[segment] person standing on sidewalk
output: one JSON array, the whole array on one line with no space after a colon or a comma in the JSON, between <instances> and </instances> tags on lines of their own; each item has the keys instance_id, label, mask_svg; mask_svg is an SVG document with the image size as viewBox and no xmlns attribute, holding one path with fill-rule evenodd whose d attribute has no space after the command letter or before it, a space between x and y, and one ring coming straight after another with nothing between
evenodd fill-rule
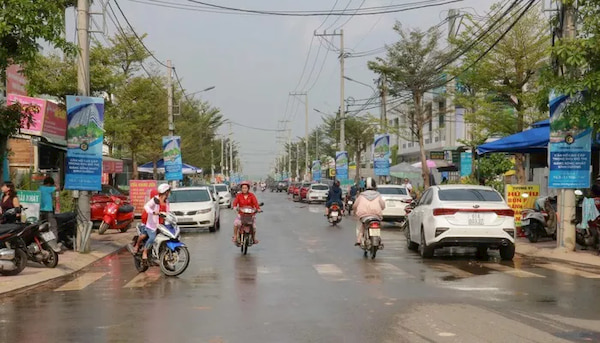
<instances>
[{"instance_id":1,"label":"person standing on sidewalk","mask_svg":"<svg viewBox=\"0 0 600 343\"><path fill-rule=\"evenodd\" d=\"M43 180L43 185L38 188L41 194L40 213L40 220L46 220L50 224L50 228L57 238L58 236L58 231L57 222L54 215L55 213L54 198L53 196L56 191L55 183L52 177L48 176Z\"/></svg>"},{"instance_id":2,"label":"person standing on sidewalk","mask_svg":"<svg viewBox=\"0 0 600 343\"><path fill-rule=\"evenodd\" d=\"M0 208L2 213L4 213L10 209L15 208L16 210L16 214L11 216L3 217L0 223L13 223L21 221L21 206L17 194L15 186L11 181L5 181L2 185L0 189L3 194L2 200L0 203Z\"/></svg>"}]
</instances>

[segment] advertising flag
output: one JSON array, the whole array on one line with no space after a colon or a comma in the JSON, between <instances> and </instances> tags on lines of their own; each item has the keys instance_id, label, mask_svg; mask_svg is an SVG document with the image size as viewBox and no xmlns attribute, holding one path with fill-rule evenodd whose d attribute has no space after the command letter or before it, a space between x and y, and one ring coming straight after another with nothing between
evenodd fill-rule
<instances>
[{"instance_id":1,"label":"advertising flag","mask_svg":"<svg viewBox=\"0 0 600 343\"><path fill-rule=\"evenodd\" d=\"M315 181L320 181L321 179L321 162L318 160L314 160L312 163L312 179Z\"/></svg>"},{"instance_id":2,"label":"advertising flag","mask_svg":"<svg viewBox=\"0 0 600 343\"><path fill-rule=\"evenodd\" d=\"M374 141L373 157L374 169L375 175L380 176L390 176L390 151L389 140L390 138L388 134L382 134L380 135L376 135Z\"/></svg>"},{"instance_id":3,"label":"advertising flag","mask_svg":"<svg viewBox=\"0 0 600 343\"><path fill-rule=\"evenodd\" d=\"M177 180L178 181L183 179L183 172L182 174L183 165L181 155L181 147L180 149L181 138L178 136L165 136L162 141L163 149L163 154L165 170L165 179L169 181Z\"/></svg>"},{"instance_id":4,"label":"advertising flag","mask_svg":"<svg viewBox=\"0 0 600 343\"><path fill-rule=\"evenodd\" d=\"M337 151L336 154L335 162L336 168L336 175L337 179L341 180L345 180L348 178L349 160L347 151Z\"/></svg>"}]
</instances>

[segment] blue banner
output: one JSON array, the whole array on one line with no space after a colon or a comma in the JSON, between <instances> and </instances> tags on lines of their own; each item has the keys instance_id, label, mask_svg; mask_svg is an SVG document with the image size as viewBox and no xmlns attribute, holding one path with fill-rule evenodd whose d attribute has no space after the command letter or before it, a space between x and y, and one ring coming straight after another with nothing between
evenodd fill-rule
<instances>
[{"instance_id":1,"label":"blue banner","mask_svg":"<svg viewBox=\"0 0 600 343\"><path fill-rule=\"evenodd\" d=\"M471 175L472 171L472 153L470 152L461 152L460 155L460 177L468 177Z\"/></svg>"},{"instance_id":2,"label":"blue banner","mask_svg":"<svg viewBox=\"0 0 600 343\"><path fill-rule=\"evenodd\" d=\"M387 134L375 135L373 150L373 156L374 172L376 176L390 176L390 156L389 135Z\"/></svg>"},{"instance_id":3,"label":"blue banner","mask_svg":"<svg viewBox=\"0 0 600 343\"><path fill-rule=\"evenodd\" d=\"M348 179L349 160L347 151L336 152L335 164L336 166L336 178L339 180L344 180Z\"/></svg>"},{"instance_id":4,"label":"blue banner","mask_svg":"<svg viewBox=\"0 0 600 343\"><path fill-rule=\"evenodd\" d=\"M574 122L567 114L566 108L570 103L579 101L582 95L579 94L574 97L556 94L551 91L550 98L550 139L548 147L549 153L549 188L565 188L570 189L590 187L591 157L591 142L592 130L586 117L583 117Z\"/></svg>"},{"instance_id":5,"label":"blue banner","mask_svg":"<svg viewBox=\"0 0 600 343\"><path fill-rule=\"evenodd\" d=\"M321 180L321 162L318 160L316 160L312 162L312 179L317 182Z\"/></svg>"},{"instance_id":6,"label":"blue banner","mask_svg":"<svg viewBox=\"0 0 600 343\"><path fill-rule=\"evenodd\" d=\"M65 178L65 189L74 190L101 191L102 167L103 127L104 107L104 99L100 98L80 96L67 96L67 150Z\"/></svg>"},{"instance_id":7,"label":"blue banner","mask_svg":"<svg viewBox=\"0 0 600 343\"><path fill-rule=\"evenodd\" d=\"M179 136L166 136L162 138L163 154L165 170L165 179L169 181L174 180L183 180L182 165L181 151L180 144L181 140Z\"/></svg>"}]
</instances>

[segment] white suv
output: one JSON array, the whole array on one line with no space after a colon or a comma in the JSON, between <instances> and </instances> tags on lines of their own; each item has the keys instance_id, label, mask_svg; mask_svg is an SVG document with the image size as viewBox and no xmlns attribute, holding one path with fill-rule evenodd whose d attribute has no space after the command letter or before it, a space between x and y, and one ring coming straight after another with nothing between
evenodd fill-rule
<instances>
[{"instance_id":1,"label":"white suv","mask_svg":"<svg viewBox=\"0 0 600 343\"><path fill-rule=\"evenodd\" d=\"M477 247L477 252L479 256L487 255L487 248L499 249L502 260L512 260L515 252L515 231L514 212L507 204L498 192L491 187L470 185L442 185L431 187L425 191L417 204L408 215L408 222L409 226L406 232L408 248L415 251L418 247L422 258L429 258L433 257L435 249L448 246L462 246Z\"/></svg>"}]
</instances>

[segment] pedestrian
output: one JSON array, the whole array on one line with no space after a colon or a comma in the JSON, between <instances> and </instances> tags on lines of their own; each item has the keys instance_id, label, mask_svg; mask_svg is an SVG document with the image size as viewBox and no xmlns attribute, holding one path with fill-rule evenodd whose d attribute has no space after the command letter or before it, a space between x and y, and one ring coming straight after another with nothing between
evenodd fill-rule
<instances>
[{"instance_id":1,"label":"pedestrian","mask_svg":"<svg viewBox=\"0 0 600 343\"><path fill-rule=\"evenodd\" d=\"M360 192L362 192L366 189L365 188L366 183L364 177L361 177L359 184L359 188Z\"/></svg>"},{"instance_id":2,"label":"pedestrian","mask_svg":"<svg viewBox=\"0 0 600 343\"><path fill-rule=\"evenodd\" d=\"M1 220L2 223L14 223L21 220L21 207L14 184L9 181L5 181L2 185L0 189L2 191L3 195L0 205L1 212L4 213L10 209L15 208L17 214L9 216L3 216Z\"/></svg>"},{"instance_id":3,"label":"pedestrian","mask_svg":"<svg viewBox=\"0 0 600 343\"><path fill-rule=\"evenodd\" d=\"M413 187L408 178L405 178L404 181L404 185L407 189L409 194L412 194L413 188Z\"/></svg>"},{"instance_id":4,"label":"pedestrian","mask_svg":"<svg viewBox=\"0 0 600 343\"><path fill-rule=\"evenodd\" d=\"M55 218L55 211L54 198L53 196L56 191L55 183L52 177L48 176L43 180L43 185L38 188L41 194L40 213L40 220L46 220L50 224L50 228L57 238L58 236L58 231L57 222Z\"/></svg>"}]
</instances>

